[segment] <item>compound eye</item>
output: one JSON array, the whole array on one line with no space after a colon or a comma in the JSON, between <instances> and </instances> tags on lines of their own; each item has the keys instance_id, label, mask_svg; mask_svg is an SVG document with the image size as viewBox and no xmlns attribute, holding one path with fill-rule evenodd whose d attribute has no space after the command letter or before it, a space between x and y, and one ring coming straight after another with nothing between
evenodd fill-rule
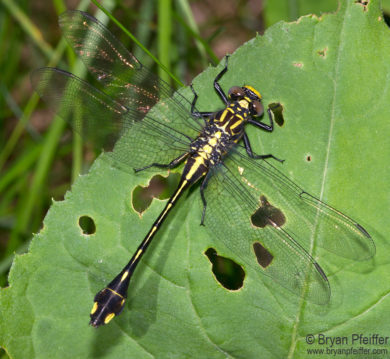
<instances>
[{"instance_id":1,"label":"compound eye","mask_svg":"<svg viewBox=\"0 0 390 359\"><path fill-rule=\"evenodd\" d=\"M261 116L263 114L264 110L262 103L260 101L254 100L252 103L252 108L255 116Z\"/></svg>"},{"instance_id":2,"label":"compound eye","mask_svg":"<svg viewBox=\"0 0 390 359\"><path fill-rule=\"evenodd\" d=\"M228 94L229 98L232 99L242 98L244 96L244 92L242 88L238 86L234 86L229 89Z\"/></svg>"}]
</instances>

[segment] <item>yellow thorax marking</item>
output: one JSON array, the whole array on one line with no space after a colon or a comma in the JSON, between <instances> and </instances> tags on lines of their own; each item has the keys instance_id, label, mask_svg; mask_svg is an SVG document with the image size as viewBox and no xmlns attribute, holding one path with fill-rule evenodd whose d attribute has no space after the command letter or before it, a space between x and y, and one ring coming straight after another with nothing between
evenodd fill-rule
<instances>
[{"instance_id":1,"label":"yellow thorax marking","mask_svg":"<svg viewBox=\"0 0 390 359\"><path fill-rule=\"evenodd\" d=\"M226 128L228 124L228 122L223 124L218 124L217 127L219 129L224 133L228 132L226 130ZM222 132L217 132L220 133ZM219 136L220 138L220 135Z\"/></svg>"},{"instance_id":2,"label":"yellow thorax marking","mask_svg":"<svg viewBox=\"0 0 390 359\"><path fill-rule=\"evenodd\" d=\"M243 121L243 120L242 116L240 116L238 117L242 120L241 121L237 121L231 125L230 129L232 130L239 126Z\"/></svg>"},{"instance_id":3,"label":"yellow thorax marking","mask_svg":"<svg viewBox=\"0 0 390 359\"><path fill-rule=\"evenodd\" d=\"M224 121L227 114L227 110L230 108L226 108L228 109L225 109L221 115L220 120L219 118L219 122L223 122Z\"/></svg>"}]
</instances>

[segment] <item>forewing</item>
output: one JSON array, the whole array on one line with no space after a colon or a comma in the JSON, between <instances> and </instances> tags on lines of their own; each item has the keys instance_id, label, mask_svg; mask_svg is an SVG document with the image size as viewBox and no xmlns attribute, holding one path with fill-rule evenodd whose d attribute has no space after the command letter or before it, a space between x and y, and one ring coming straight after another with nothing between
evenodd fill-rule
<instances>
[{"instance_id":1,"label":"forewing","mask_svg":"<svg viewBox=\"0 0 390 359\"><path fill-rule=\"evenodd\" d=\"M171 86L145 68L103 24L89 14L79 11L68 11L59 16L59 23L63 33L68 42L87 67L89 71L100 83L106 93L118 102L134 111L133 117L142 118L153 106L161 100L165 101L166 105L180 116L164 119L172 126L186 132L187 136L194 137L202 129L203 121L190 115L191 102L179 94L175 94L174 101L170 100L174 93Z\"/></svg>"},{"instance_id":2,"label":"forewing","mask_svg":"<svg viewBox=\"0 0 390 359\"><path fill-rule=\"evenodd\" d=\"M330 297L330 289L328 281L323 271L311 256L301 247L283 227L283 219L278 220L271 212L266 210L262 215L263 224L261 228L253 225L251 218L256 211L261 205L260 197L246 184L240 181L239 167L235 169L231 167L230 159L226 159L226 164L214 169L207 186L205 194L207 205L205 224L219 240L220 240L244 263L255 269L256 272L268 275L281 285L299 296L306 295L309 300L318 304L326 304Z\"/></svg>"},{"instance_id":3,"label":"forewing","mask_svg":"<svg viewBox=\"0 0 390 359\"><path fill-rule=\"evenodd\" d=\"M119 103L103 92L97 89L81 79L68 72L52 68L41 68L32 73L32 83L38 93L55 113L71 124L74 130L85 139L93 142L96 146L110 152L116 142L115 149L111 154L114 160L131 168L138 168L149 165L154 162L164 164L168 163L188 150L190 139L178 130L171 127L166 120L168 116L175 116L163 101L145 116L142 120L139 120L138 112Z\"/></svg>"}]
</instances>

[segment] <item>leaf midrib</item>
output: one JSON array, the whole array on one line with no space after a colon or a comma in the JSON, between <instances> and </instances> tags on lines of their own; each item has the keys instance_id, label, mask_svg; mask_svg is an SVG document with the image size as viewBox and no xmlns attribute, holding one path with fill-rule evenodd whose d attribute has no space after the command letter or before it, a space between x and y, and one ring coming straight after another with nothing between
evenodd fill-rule
<instances>
[{"instance_id":1,"label":"leaf midrib","mask_svg":"<svg viewBox=\"0 0 390 359\"><path fill-rule=\"evenodd\" d=\"M335 120L335 105L337 100L338 74L339 76L340 60L341 54L343 50L343 42L346 17L344 15L341 27L339 34L337 50L333 75L333 97L331 103L331 109L327 144L324 165L321 177L321 182L319 198L321 201L324 194L326 181L329 165L330 152ZM301 319L304 313L305 303L304 297L299 302L297 313L293 327L290 347L287 359L293 358L298 340L298 330ZM344 9L339 8L336 13L328 16L333 16L340 15L342 9L345 15L350 4L346 2ZM312 255L314 247L314 237L312 237L310 250L308 254ZM317 220L314 227L315 229L317 225ZM319 22L315 25L318 26Z\"/></svg>"}]
</instances>

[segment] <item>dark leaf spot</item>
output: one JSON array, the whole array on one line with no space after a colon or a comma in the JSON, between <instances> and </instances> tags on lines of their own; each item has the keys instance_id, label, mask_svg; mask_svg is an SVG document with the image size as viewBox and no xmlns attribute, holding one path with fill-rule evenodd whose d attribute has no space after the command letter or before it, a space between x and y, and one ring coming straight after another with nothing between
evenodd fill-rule
<instances>
[{"instance_id":1,"label":"dark leaf spot","mask_svg":"<svg viewBox=\"0 0 390 359\"><path fill-rule=\"evenodd\" d=\"M243 286L243 282L245 277L245 273L242 267L232 260L228 258L224 257L218 255L215 249L209 248L205 253L212 264L212 270L215 277L220 284L224 287L229 290L238 290Z\"/></svg>"},{"instance_id":2,"label":"dark leaf spot","mask_svg":"<svg viewBox=\"0 0 390 359\"><path fill-rule=\"evenodd\" d=\"M251 217L251 223L256 227L263 228L267 225L271 225L275 226L280 227L284 225L286 221L284 214L281 210L271 205L263 194L260 198L260 205Z\"/></svg>"},{"instance_id":3,"label":"dark leaf spot","mask_svg":"<svg viewBox=\"0 0 390 359\"><path fill-rule=\"evenodd\" d=\"M273 259L273 255L264 247L259 243L261 242L254 242L253 245L254 252L256 256L257 260L261 267L266 268L270 265Z\"/></svg>"},{"instance_id":4,"label":"dark leaf spot","mask_svg":"<svg viewBox=\"0 0 390 359\"><path fill-rule=\"evenodd\" d=\"M268 106L269 110L270 109L273 116L273 119L280 127L284 125L285 120L284 119L283 113L284 109L282 105L279 103L270 103Z\"/></svg>"},{"instance_id":5,"label":"dark leaf spot","mask_svg":"<svg viewBox=\"0 0 390 359\"><path fill-rule=\"evenodd\" d=\"M134 209L139 213L144 212L150 205L154 197L163 200L169 198L174 192L178 184L180 179L180 175L176 173L170 173L168 177L164 177L160 175L153 176L149 182L148 187L138 186L134 189L132 197L132 204Z\"/></svg>"},{"instance_id":6,"label":"dark leaf spot","mask_svg":"<svg viewBox=\"0 0 390 359\"><path fill-rule=\"evenodd\" d=\"M384 20L388 27L389 25L390 27L390 16L389 14L385 12L383 15Z\"/></svg>"},{"instance_id":7,"label":"dark leaf spot","mask_svg":"<svg viewBox=\"0 0 390 359\"><path fill-rule=\"evenodd\" d=\"M327 53L328 48L323 48L325 49L319 50L318 49L317 53L320 57L325 58Z\"/></svg>"},{"instance_id":8,"label":"dark leaf spot","mask_svg":"<svg viewBox=\"0 0 390 359\"><path fill-rule=\"evenodd\" d=\"M96 231L96 227L94 221L91 217L87 216L81 216L79 219L79 225L83 232L83 234L88 235L94 234Z\"/></svg>"}]
</instances>

